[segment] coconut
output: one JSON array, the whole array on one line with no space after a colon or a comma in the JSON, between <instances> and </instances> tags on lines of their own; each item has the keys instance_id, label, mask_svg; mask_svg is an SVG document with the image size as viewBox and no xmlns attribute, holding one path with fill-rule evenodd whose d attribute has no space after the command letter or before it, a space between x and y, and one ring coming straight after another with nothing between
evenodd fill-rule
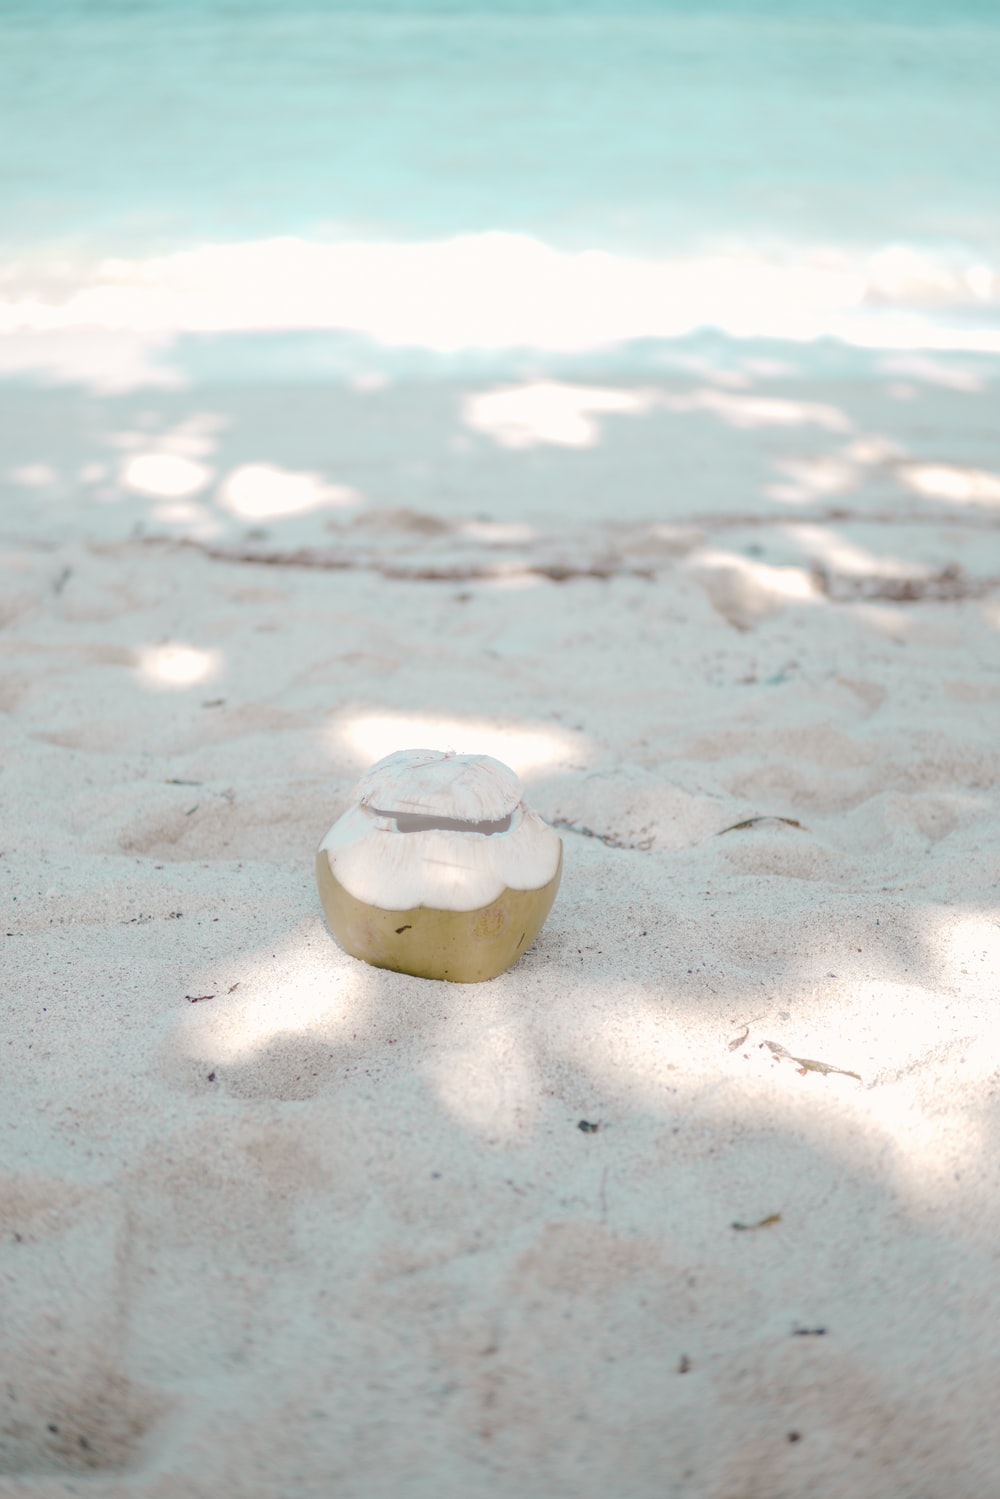
<instances>
[{"instance_id":1,"label":"coconut","mask_svg":"<svg viewBox=\"0 0 1000 1499\"><path fill-rule=\"evenodd\" d=\"M516 961L535 939L554 901L562 870L562 842L554 830L524 804L522 785L513 771L492 757L417 749L396 752L379 761L363 776L349 797L349 805L317 850L317 878L322 905L332 934L348 953L371 964L422 977L473 983L495 977Z\"/></svg>"}]
</instances>

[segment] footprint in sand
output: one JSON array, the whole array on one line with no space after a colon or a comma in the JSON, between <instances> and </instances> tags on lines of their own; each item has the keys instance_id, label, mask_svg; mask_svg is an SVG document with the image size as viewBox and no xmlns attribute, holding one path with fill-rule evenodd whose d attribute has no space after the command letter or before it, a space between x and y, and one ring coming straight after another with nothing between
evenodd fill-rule
<instances>
[{"instance_id":1,"label":"footprint in sand","mask_svg":"<svg viewBox=\"0 0 1000 1499\"><path fill-rule=\"evenodd\" d=\"M169 1408L170 1399L131 1380L126 1371L128 1309L121 1262L125 1241L119 1201L111 1190L30 1174L0 1177L0 1323L4 1330L0 1355L0 1476L80 1474L125 1469L141 1460L147 1439Z\"/></svg>"}]
</instances>

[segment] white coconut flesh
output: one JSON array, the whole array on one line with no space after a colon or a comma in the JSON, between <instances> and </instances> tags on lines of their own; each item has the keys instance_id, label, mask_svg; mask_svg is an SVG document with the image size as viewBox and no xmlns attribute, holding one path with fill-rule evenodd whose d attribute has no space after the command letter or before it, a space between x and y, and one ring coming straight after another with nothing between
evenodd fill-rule
<instances>
[{"instance_id":1,"label":"white coconut flesh","mask_svg":"<svg viewBox=\"0 0 1000 1499\"><path fill-rule=\"evenodd\" d=\"M385 910L408 911L422 906L441 911L469 912L492 904L505 890L535 891L555 879L562 855L559 836L523 803L521 784L514 772L491 757L458 755L426 750L408 750L386 757L365 774L351 795L352 804L319 846L337 882L359 902Z\"/></svg>"}]
</instances>

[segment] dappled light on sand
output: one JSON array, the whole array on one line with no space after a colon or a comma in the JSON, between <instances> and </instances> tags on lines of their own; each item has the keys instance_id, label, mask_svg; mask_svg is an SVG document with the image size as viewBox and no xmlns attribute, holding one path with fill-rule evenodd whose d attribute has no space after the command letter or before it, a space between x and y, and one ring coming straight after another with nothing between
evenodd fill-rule
<instances>
[{"instance_id":1,"label":"dappled light on sand","mask_svg":"<svg viewBox=\"0 0 1000 1499\"><path fill-rule=\"evenodd\" d=\"M880 470L893 472L906 456L906 449L898 442L878 434L867 434L855 438L849 443L833 452L774 459L772 464L783 477L780 482L763 485L763 493L782 503L799 504L819 501L857 489Z\"/></svg>"},{"instance_id":2,"label":"dappled light on sand","mask_svg":"<svg viewBox=\"0 0 1000 1499\"><path fill-rule=\"evenodd\" d=\"M178 642L173 642L144 648L139 651L137 671L143 685L156 689L181 689L205 683L218 675L222 671L223 659L219 651L200 648Z\"/></svg>"},{"instance_id":3,"label":"dappled light on sand","mask_svg":"<svg viewBox=\"0 0 1000 1499\"><path fill-rule=\"evenodd\" d=\"M596 417L611 414L643 414L657 403L657 392L581 386L551 381L536 381L524 385L499 389L467 397L463 404L462 415L467 427L491 437L500 445L511 449L524 449L546 444L579 448L595 446L600 439L601 429Z\"/></svg>"},{"instance_id":4,"label":"dappled light on sand","mask_svg":"<svg viewBox=\"0 0 1000 1499\"><path fill-rule=\"evenodd\" d=\"M877 1087L857 1091L845 1112L850 1126L865 1128L869 1135L868 1151L879 1160L900 1200L917 1221L926 1217L935 1222L961 1203L965 1190L962 1181L980 1170L983 1151L989 1144L981 1124L962 1104L944 1103L935 1108L926 1095L915 1103L912 1080L889 1078ZM981 1088L982 1077L970 1075L969 1083Z\"/></svg>"},{"instance_id":5,"label":"dappled light on sand","mask_svg":"<svg viewBox=\"0 0 1000 1499\"><path fill-rule=\"evenodd\" d=\"M986 380L976 371L920 353L887 356L880 364L887 373L906 376L923 383L969 394L974 394L986 389Z\"/></svg>"},{"instance_id":6,"label":"dappled light on sand","mask_svg":"<svg viewBox=\"0 0 1000 1499\"><path fill-rule=\"evenodd\" d=\"M361 1000L363 977L360 965L340 952L314 922L306 922L276 950L240 956L240 978L232 987L221 984L216 973L206 972L192 990L193 1007L186 1015L182 1045L188 1054L224 1066L250 1062L256 1054L280 1037L309 1036L332 1044L365 1017Z\"/></svg>"},{"instance_id":7,"label":"dappled light on sand","mask_svg":"<svg viewBox=\"0 0 1000 1499\"><path fill-rule=\"evenodd\" d=\"M190 537L209 542L220 534L222 527L212 511L203 503L183 500L161 502L152 506L149 511L150 519L160 525L179 528Z\"/></svg>"},{"instance_id":8,"label":"dappled light on sand","mask_svg":"<svg viewBox=\"0 0 1000 1499\"><path fill-rule=\"evenodd\" d=\"M489 720L473 719L465 720L448 716L377 713L359 713L334 722L335 737L347 746L356 758L366 764L402 748L424 748L465 753L483 753L497 758L521 775L580 761L586 751L587 743L583 736L559 727L508 727Z\"/></svg>"},{"instance_id":9,"label":"dappled light on sand","mask_svg":"<svg viewBox=\"0 0 1000 1499\"><path fill-rule=\"evenodd\" d=\"M827 403L745 395L709 386L678 394L645 387L628 389L579 385L550 380L537 380L521 385L500 388L468 396L462 404L462 419L469 428L492 438L498 445L513 449L527 449L545 444L579 448L595 447L602 438L601 417L616 415L645 415L657 409L678 413L705 413L736 429L815 427L846 435L854 429L849 415Z\"/></svg>"},{"instance_id":10,"label":"dappled light on sand","mask_svg":"<svg viewBox=\"0 0 1000 1499\"><path fill-rule=\"evenodd\" d=\"M713 388L703 388L688 394L660 396L660 404L666 409L677 412L704 411L716 416L730 426L741 429L817 426L830 432L849 433L854 427L849 416L838 408L825 403L768 397L747 396Z\"/></svg>"},{"instance_id":11,"label":"dappled light on sand","mask_svg":"<svg viewBox=\"0 0 1000 1499\"><path fill-rule=\"evenodd\" d=\"M906 465L900 469L900 477L904 485L916 494L957 504L967 504L1000 509L1000 475L991 472L941 463Z\"/></svg>"},{"instance_id":12,"label":"dappled light on sand","mask_svg":"<svg viewBox=\"0 0 1000 1499\"><path fill-rule=\"evenodd\" d=\"M8 478L12 483L31 489L43 489L49 487L58 481L58 474L52 466L44 463L31 463L19 466L9 471Z\"/></svg>"},{"instance_id":13,"label":"dappled light on sand","mask_svg":"<svg viewBox=\"0 0 1000 1499\"><path fill-rule=\"evenodd\" d=\"M983 989L989 996L994 996L1000 974L1000 912L994 909L985 912L962 915L948 922L942 922L942 937L950 957L953 975L963 988Z\"/></svg>"},{"instance_id":14,"label":"dappled light on sand","mask_svg":"<svg viewBox=\"0 0 1000 1499\"><path fill-rule=\"evenodd\" d=\"M139 493L164 498L182 498L192 495L205 488L213 473L206 465L180 454L169 452L154 452L132 456L122 466L122 482L125 487Z\"/></svg>"},{"instance_id":15,"label":"dappled light on sand","mask_svg":"<svg viewBox=\"0 0 1000 1499\"><path fill-rule=\"evenodd\" d=\"M687 1139L711 1143L716 1124L731 1136L734 1118L747 1133L780 1126L848 1165L865 1158L881 1163L908 1209L920 1216L962 1196L962 1178L977 1171L987 1142L981 1118L982 1095L997 1064L987 1016L967 1016L967 1033L958 1036L941 994L917 985L878 979L866 981L831 1008L818 992L803 996L796 1013L733 1014L732 1038L720 1033L718 1011L708 1005L701 1016L670 991L678 982L667 974L653 992L605 984L600 998L584 984L574 999L571 1023L554 1008L544 1026L546 1044L559 1052L561 1064L587 1072L597 1093L662 1118L686 1119ZM452 1087L467 1109L488 1111L499 1090L482 1079L483 1056L470 1057L472 1076L465 1087ZM959 1058L969 1086L968 1098L938 1089L938 1072ZM503 1044L521 1066L528 1039L522 1038L519 1052L507 1035Z\"/></svg>"},{"instance_id":16,"label":"dappled light on sand","mask_svg":"<svg viewBox=\"0 0 1000 1499\"><path fill-rule=\"evenodd\" d=\"M880 555L843 536L830 526L792 522L777 529L801 549L807 558L833 573L859 578L888 577L911 577L930 574L932 570L910 560L889 555Z\"/></svg>"},{"instance_id":17,"label":"dappled light on sand","mask_svg":"<svg viewBox=\"0 0 1000 1499\"><path fill-rule=\"evenodd\" d=\"M462 1127L493 1141L529 1143L543 1108L539 1071L531 1052L530 1039L516 1023L500 1022L470 1038L456 1032L453 1045L446 1040L431 1053L426 1066L427 1075L439 1103Z\"/></svg>"},{"instance_id":18,"label":"dappled light on sand","mask_svg":"<svg viewBox=\"0 0 1000 1499\"><path fill-rule=\"evenodd\" d=\"M698 548L682 564L702 586L717 610L737 628L745 629L790 604L814 604L822 601L822 593L811 573L802 567L769 565L724 549Z\"/></svg>"},{"instance_id":19,"label":"dappled light on sand","mask_svg":"<svg viewBox=\"0 0 1000 1499\"><path fill-rule=\"evenodd\" d=\"M171 363L172 335L161 333L136 333L90 326L66 330L9 332L0 337L0 375L19 375L54 383L76 384L100 397L113 396L142 389L178 390L188 383L186 376Z\"/></svg>"},{"instance_id":20,"label":"dappled light on sand","mask_svg":"<svg viewBox=\"0 0 1000 1499\"><path fill-rule=\"evenodd\" d=\"M274 520L306 514L325 507L340 508L361 504L361 495L349 486L329 484L320 473L291 471L269 463L249 463L239 467L226 476L219 488L219 503L233 515L243 520L257 522Z\"/></svg>"},{"instance_id":21,"label":"dappled light on sand","mask_svg":"<svg viewBox=\"0 0 1000 1499\"><path fill-rule=\"evenodd\" d=\"M564 1032L564 1046L573 1063L586 1071L601 1090L630 1097L630 1105L661 1115L672 1111L678 1078L689 1081L712 1071L709 1051L704 1043L704 1030L679 1007L622 985L608 987L608 1000L594 1004L590 991L586 1022Z\"/></svg>"}]
</instances>

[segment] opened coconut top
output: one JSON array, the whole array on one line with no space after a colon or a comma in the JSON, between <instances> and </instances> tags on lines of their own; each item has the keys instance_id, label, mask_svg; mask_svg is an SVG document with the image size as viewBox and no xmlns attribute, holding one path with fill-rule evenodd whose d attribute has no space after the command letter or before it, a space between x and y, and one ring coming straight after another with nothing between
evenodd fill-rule
<instances>
[{"instance_id":1,"label":"opened coconut top","mask_svg":"<svg viewBox=\"0 0 1000 1499\"><path fill-rule=\"evenodd\" d=\"M415 749L393 753L371 768L353 790L350 804L319 846L335 879L358 901L383 909L404 912L424 905L436 910L469 911L488 905L505 890L539 890L557 876L562 844L552 829L522 802L522 786L515 773L492 757Z\"/></svg>"},{"instance_id":2,"label":"opened coconut top","mask_svg":"<svg viewBox=\"0 0 1000 1499\"><path fill-rule=\"evenodd\" d=\"M361 779L353 794L363 808L378 816L394 819L399 832L427 830L434 828L494 833L507 831L522 800L523 788L517 775L505 765L488 755L465 755L426 749L401 750L380 760Z\"/></svg>"}]
</instances>

